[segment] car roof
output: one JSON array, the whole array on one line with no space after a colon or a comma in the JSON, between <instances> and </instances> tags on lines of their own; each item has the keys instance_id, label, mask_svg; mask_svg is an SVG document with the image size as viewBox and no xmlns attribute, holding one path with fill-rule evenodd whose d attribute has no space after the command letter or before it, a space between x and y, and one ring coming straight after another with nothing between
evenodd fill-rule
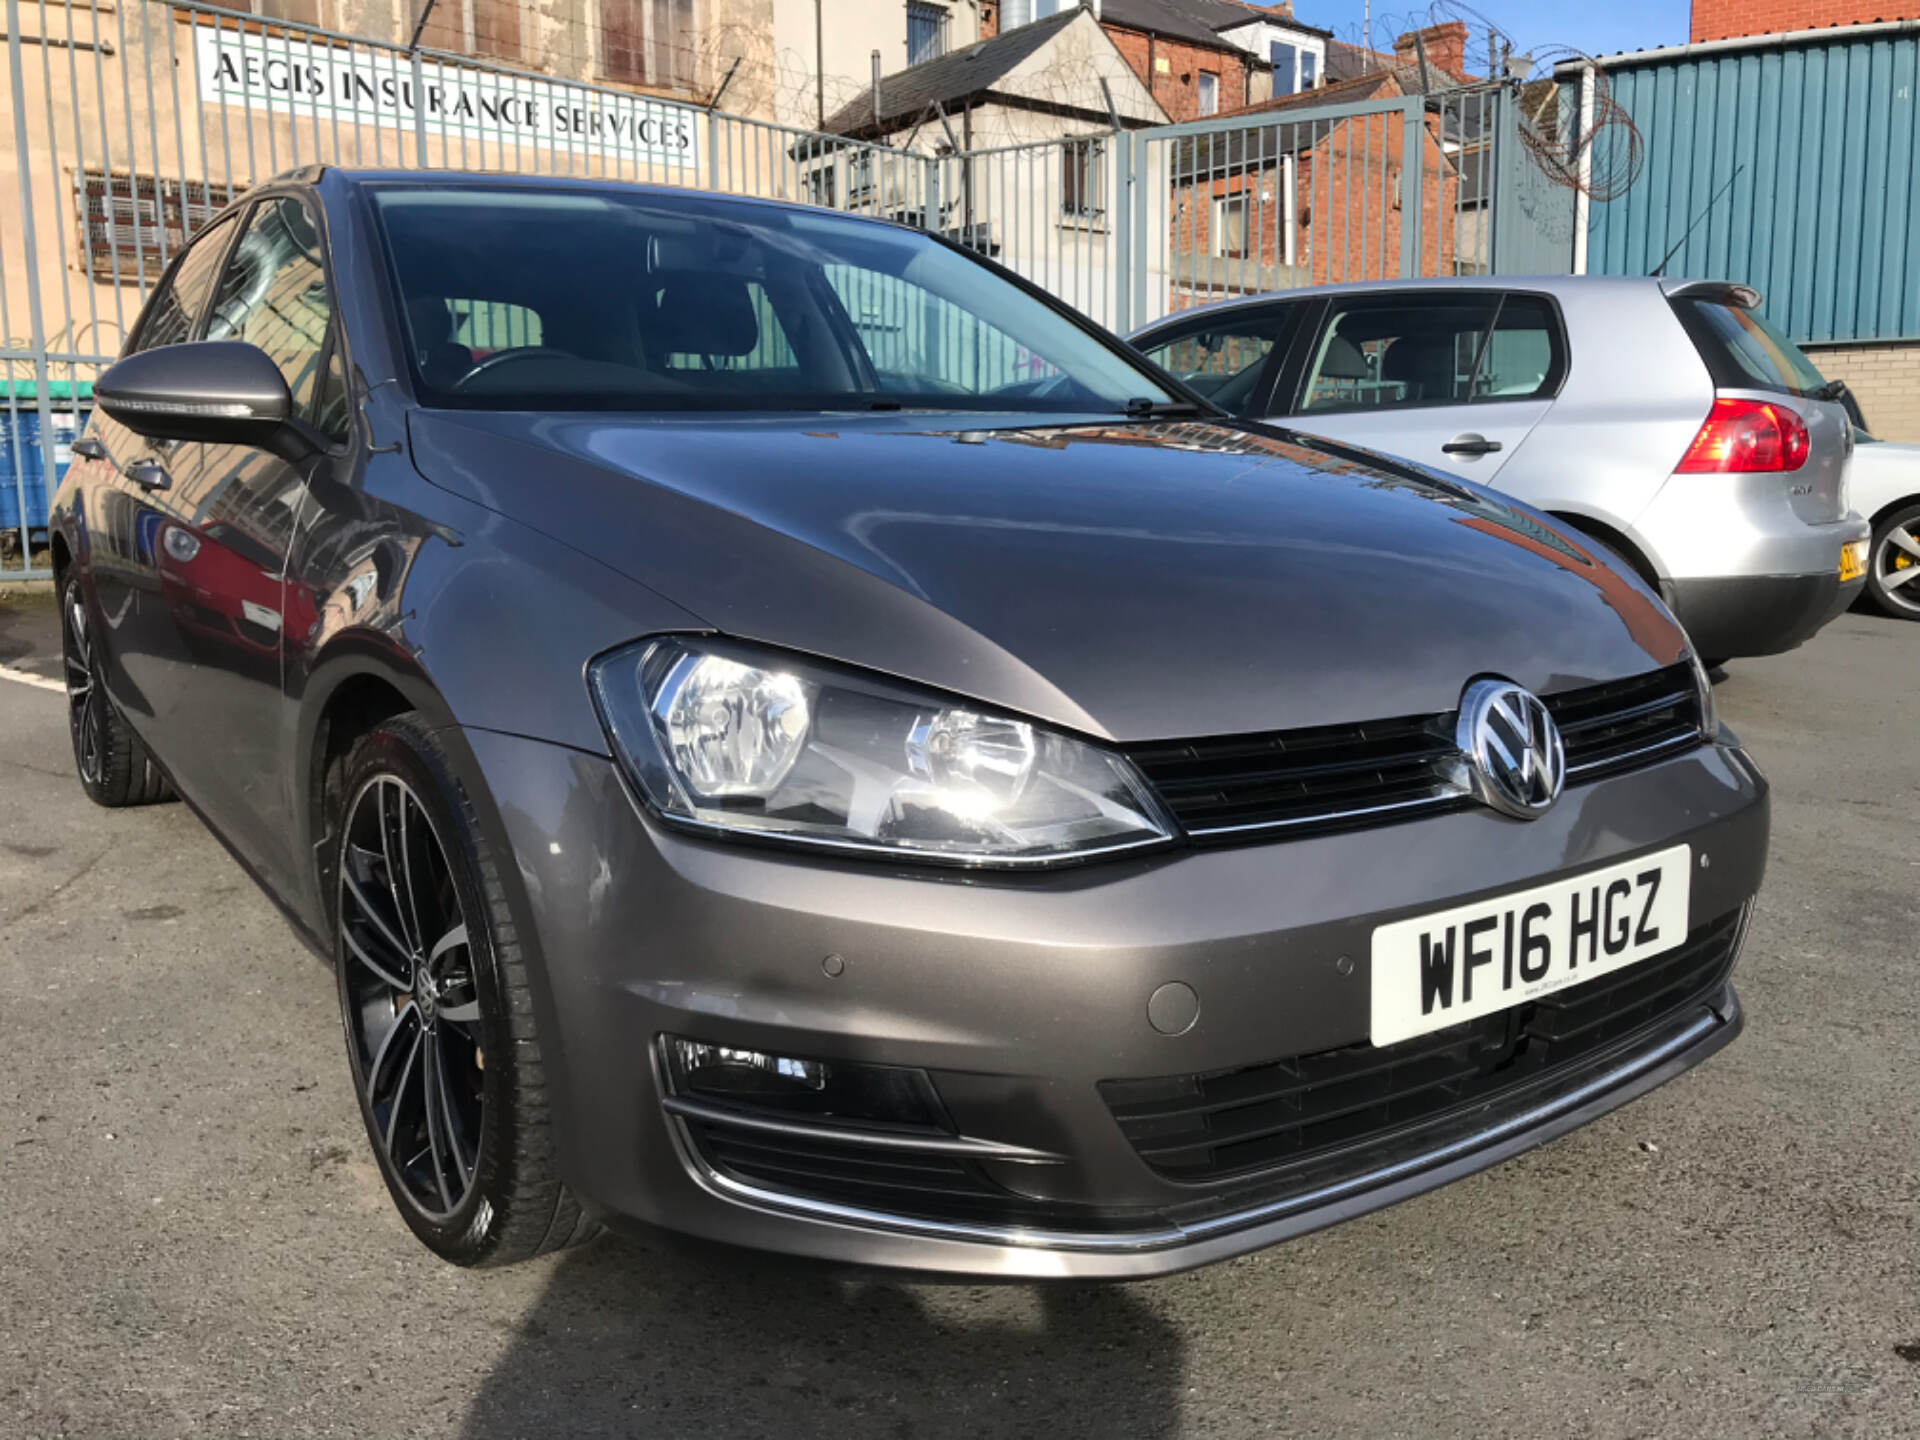
<instances>
[{"instance_id":1,"label":"car roof","mask_svg":"<svg viewBox=\"0 0 1920 1440\"><path fill-rule=\"evenodd\" d=\"M1689 287L1718 284L1694 279L1644 276L1595 276L1503 274L1357 281L1296 287L1222 300L1177 311L1132 331L1137 336L1201 314L1232 311L1279 300L1297 300L1349 294L1507 290L1542 292L1563 298L1575 295L1591 296L1608 292L1643 294L1650 287L1670 296Z\"/></svg>"},{"instance_id":2,"label":"car roof","mask_svg":"<svg viewBox=\"0 0 1920 1440\"><path fill-rule=\"evenodd\" d=\"M354 186L373 184L402 184L418 187L457 187L478 185L493 188L643 195L669 200L716 202L793 212L820 213L822 207L794 201L709 190L692 186L642 182L609 177L524 174L482 171L316 166L278 176L267 184L296 180L324 187L327 181ZM846 218L897 229L916 229L886 218L835 210L829 212Z\"/></svg>"}]
</instances>

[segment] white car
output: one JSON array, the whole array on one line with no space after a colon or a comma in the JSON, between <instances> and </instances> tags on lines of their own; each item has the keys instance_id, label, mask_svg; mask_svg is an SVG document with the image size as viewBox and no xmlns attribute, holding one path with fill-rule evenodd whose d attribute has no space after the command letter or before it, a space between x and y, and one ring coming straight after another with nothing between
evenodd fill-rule
<instances>
[{"instance_id":1,"label":"white car","mask_svg":"<svg viewBox=\"0 0 1920 1440\"><path fill-rule=\"evenodd\" d=\"M1876 440L1864 431L1856 431L1857 443L1850 469L1851 501L1857 510L1871 519L1872 533L1864 594L1877 609L1891 617L1920 621L1920 445Z\"/></svg>"}]
</instances>

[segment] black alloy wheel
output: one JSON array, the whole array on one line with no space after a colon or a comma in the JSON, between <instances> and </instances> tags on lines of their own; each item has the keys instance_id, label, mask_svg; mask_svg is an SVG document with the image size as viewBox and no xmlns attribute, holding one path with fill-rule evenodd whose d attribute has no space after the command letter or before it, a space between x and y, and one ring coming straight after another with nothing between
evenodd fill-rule
<instances>
[{"instance_id":1,"label":"black alloy wheel","mask_svg":"<svg viewBox=\"0 0 1920 1440\"><path fill-rule=\"evenodd\" d=\"M171 797L169 786L138 737L115 708L106 691L103 661L99 652L92 615L79 575L70 575L62 585L60 601L63 668L71 739L76 769L87 796L97 804L112 808L152 803Z\"/></svg>"},{"instance_id":2,"label":"black alloy wheel","mask_svg":"<svg viewBox=\"0 0 1920 1440\"><path fill-rule=\"evenodd\" d=\"M83 783L91 788L101 784L107 740L104 732L103 695L94 682L90 623L80 585L71 581L63 598L63 654L71 733L76 765Z\"/></svg>"},{"instance_id":3,"label":"black alloy wheel","mask_svg":"<svg viewBox=\"0 0 1920 1440\"><path fill-rule=\"evenodd\" d=\"M557 1178L539 1033L527 987L527 962L499 880L502 873L442 741L413 713L390 719L360 739L345 762L333 856L337 983L354 1087L376 1161L401 1214L418 1238L443 1258L462 1265L507 1264L590 1238L599 1230Z\"/></svg>"},{"instance_id":4,"label":"black alloy wheel","mask_svg":"<svg viewBox=\"0 0 1920 1440\"><path fill-rule=\"evenodd\" d=\"M350 1042L378 1144L410 1203L430 1221L443 1223L460 1209L473 1190L486 1104L484 1037L468 927L444 850L412 787L396 776L382 773L367 781L349 807L340 872L341 984Z\"/></svg>"}]
</instances>

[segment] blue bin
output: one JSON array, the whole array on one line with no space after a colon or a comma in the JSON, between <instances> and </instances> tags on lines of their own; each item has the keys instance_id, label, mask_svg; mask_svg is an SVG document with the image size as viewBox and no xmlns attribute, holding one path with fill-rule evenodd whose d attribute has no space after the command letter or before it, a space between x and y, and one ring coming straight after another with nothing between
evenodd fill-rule
<instances>
[{"instance_id":1,"label":"blue bin","mask_svg":"<svg viewBox=\"0 0 1920 1440\"><path fill-rule=\"evenodd\" d=\"M21 524L21 492L24 484L26 511L25 523L30 537L43 538L48 530L49 491L56 491L70 464L74 438L87 421L91 406L84 401L76 411L73 401L62 398L55 402L61 407L51 411L55 470L51 487L48 483L39 409L32 395L15 395L16 410L0 405L0 531L17 531Z\"/></svg>"}]
</instances>

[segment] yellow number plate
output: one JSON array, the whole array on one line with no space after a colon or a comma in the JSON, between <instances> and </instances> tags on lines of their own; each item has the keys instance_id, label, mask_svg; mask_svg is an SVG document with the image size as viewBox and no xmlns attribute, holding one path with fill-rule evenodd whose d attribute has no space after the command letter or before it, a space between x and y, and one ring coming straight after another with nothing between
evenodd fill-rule
<instances>
[{"instance_id":1,"label":"yellow number plate","mask_svg":"<svg viewBox=\"0 0 1920 1440\"><path fill-rule=\"evenodd\" d=\"M1861 578L1865 574L1869 543L1863 540L1848 543L1842 546L1839 564L1839 579L1843 583Z\"/></svg>"}]
</instances>

